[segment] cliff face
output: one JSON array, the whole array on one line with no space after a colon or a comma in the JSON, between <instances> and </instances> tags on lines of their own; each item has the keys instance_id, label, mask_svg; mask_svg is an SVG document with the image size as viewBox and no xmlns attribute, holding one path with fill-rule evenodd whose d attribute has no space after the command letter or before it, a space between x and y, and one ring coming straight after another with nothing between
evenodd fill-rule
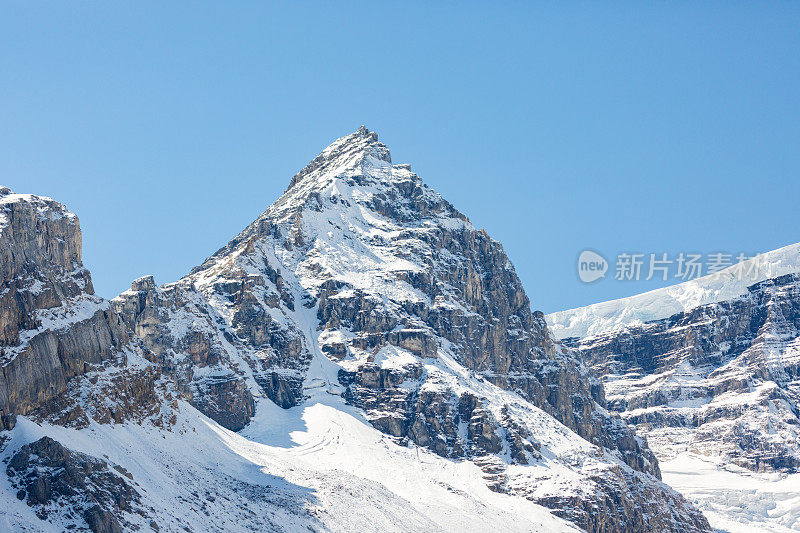
<instances>
[{"instance_id":1,"label":"cliff face","mask_svg":"<svg viewBox=\"0 0 800 533\"><path fill-rule=\"evenodd\" d=\"M111 466L105 461L83 454L71 451L49 437L43 437L37 441L25 445L8 460L7 474L17 492L17 498L25 500L28 505L37 509L42 518L52 518L65 511L83 519L90 530L96 533L118 533L123 531L123 523L127 530L132 525L120 519L126 513L145 514L140 505L140 495L131 485L130 475L118 465Z\"/></svg>"},{"instance_id":2,"label":"cliff face","mask_svg":"<svg viewBox=\"0 0 800 533\"><path fill-rule=\"evenodd\" d=\"M76 428L86 428L93 423L110 424L137 422L165 429L174 423L175 398L168 381L163 380L158 369L148 362L137 342L130 337L127 326L105 300L94 295L90 274L81 263L81 233L76 216L49 198L12 193L8 188L0 188L0 377L0 430L0 452L15 451L8 441L22 442L21 448L5 458L6 472L17 499L25 502L42 522L39 529L58 523L66 529L88 526L94 532L120 532L132 512L144 517L144 509L134 508L139 496L129 480L117 475L103 459L73 452L47 436L28 444L24 431L14 431L18 417ZM10 528L7 501L4 506L3 525Z\"/></svg>"},{"instance_id":3,"label":"cliff face","mask_svg":"<svg viewBox=\"0 0 800 533\"><path fill-rule=\"evenodd\" d=\"M157 288L151 279L138 280L113 302L115 310L176 379L196 407L228 428L240 429L249 422L262 398L286 408L342 399L361 410L372 425L399 444L426 447L442 457L474 460L491 489L521 496L557 509L556 513L592 531L634 531L653 526L665 531L707 530L707 521L679 496L658 482L658 463L644 442L617 416L606 411L602 386L573 355L551 339L541 313L534 313L512 265L501 246L420 180L407 165L392 163L388 148L375 135L364 128L333 143L292 179L284 195L235 238L180 281ZM576 476L562 487L543 481L543 472L557 464Z\"/></svg>"},{"instance_id":4,"label":"cliff face","mask_svg":"<svg viewBox=\"0 0 800 533\"><path fill-rule=\"evenodd\" d=\"M189 287L179 284L158 289L150 275L133 282L131 289L112 301L112 306L123 318L130 330L159 363L162 369L172 378L178 389L194 406L225 427L234 430L242 429L254 413L255 406L253 397L243 378L246 373L240 368L244 364L239 349L241 344L224 325L224 321L212 307Z\"/></svg>"},{"instance_id":5,"label":"cliff face","mask_svg":"<svg viewBox=\"0 0 800 533\"><path fill-rule=\"evenodd\" d=\"M800 465L800 351L797 346L800 335L800 277L789 274L751 285L745 295L731 300L697 307L665 319L568 342L576 347L584 359L605 381L611 407L646 435L662 458L670 458L684 451L719 457L726 463L733 463L755 471L797 472Z\"/></svg>"},{"instance_id":6,"label":"cliff face","mask_svg":"<svg viewBox=\"0 0 800 533\"><path fill-rule=\"evenodd\" d=\"M0 408L4 413L25 414L66 391L69 380L86 372L94 365L125 356L119 351L131 341L124 325L103 300L94 296L89 272L81 265L81 234L77 217L55 201L37 196L13 194L8 188L1 188L0 193L0 352L2 367L0 374Z\"/></svg>"}]
</instances>

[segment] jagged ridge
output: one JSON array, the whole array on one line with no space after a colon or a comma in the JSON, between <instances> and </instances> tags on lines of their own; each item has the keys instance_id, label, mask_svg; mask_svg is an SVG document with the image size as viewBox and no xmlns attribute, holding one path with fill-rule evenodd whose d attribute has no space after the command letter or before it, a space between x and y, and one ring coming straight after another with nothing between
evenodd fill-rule
<instances>
[{"instance_id":1,"label":"jagged ridge","mask_svg":"<svg viewBox=\"0 0 800 533\"><path fill-rule=\"evenodd\" d=\"M657 463L644 442L604 409L602 388L570 354L550 339L542 313L534 313L503 248L418 178L407 165L392 164L388 149L365 127L336 141L292 179L286 193L239 235L177 283L142 291L136 287L116 300L127 321L150 348L180 370L185 389L194 391L193 404L224 424L228 414L217 409L223 404L207 386L209 376L235 384L244 401L266 397L284 407L314 402L320 394L337 394L364 411L371 424L405 444L423 445L444 456L485 462L488 481L496 490L519 493L558 508L570 507L563 515L590 530L634 530L638 525L659 523L662 528L703 530L708 525L677 496L647 474L659 476ZM535 469L509 467L547 463L539 450L544 446L548 453L584 454L593 449L604 458L595 466L608 472L581 488L581 483L569 484L576 501L558 492L526 493L523 487L536 483ZM681 511L668 517L635 485L643 483ZM585 442L544 414L538 416L539 408L601 448L583 448ZM210 348L197 355L186 347L199 337ZM629 467L646 474L635 481ZM171 303L166 308L157 303L166 297ZM543 445L553 433L562 437ZM577 499L592 502L575 508ZM585 483L591 476L577 474ZM563 466L566 456L555 460Z\"/></svg>"},{"instance_id":2,"label":"jagged ridge","mask_svg":"<svg viewBox=\"0 0 800 533\"><path fill-rule=\"evenodd\" d=\"M109 354L65 377L63 388L37 392L19 414L29 413L10 434L3 456L10 461L36 441L75 468L108 464L95 461L101 453L130 472L138 495L137 512L104 507L126 527L145 527L149 518L170 531L204 523L203 510L215 529L296 528L343 529L381 524L422 530L460 527L404 485L414 486L457 509L478 509L467 518L521 530L571 528L567 523L541 513L534 501L552 508L555 514L591 531L708 531L708 522L680 496L658 481L658 464L644 442L604 406L603 388L569 352L550 338L542 313L534 313L503 247L469 221L406 166L392 163L388 148L365 128L338 140L293 178L285 194L234 239L180 281L158 287L151 277L141 278L110 304L93 297L87 285L57 306L65 313L80 298L100 307L103 323L124 332L117 342L97 342ZM84 340L83 318L65 322L52 319L52 309L33 306L28 314L34 319L19 342L55 334ZM54 509L38 495L24 500L50 523L72 528L95 522L65 508ZM74 278L81 265L39 255L28 270L47 273L46 279ZM364 508L351 494L354 486L376 515L367 520L351 519L349 510ZM15 512L14 524L37 523L6 498ZM372 456L381 458L368 474L357 476ZM24 486L38 486L33 471L25 468ZM103 476L89 485L112 488L114 479ZM48 462L41 474L62 483ZM64 450L40 438L56 434ZM202 417L194 408L239 434L232 433ZM207 496L210 486L224 496L219 502ZM170 506L168 489L185 500ZM45 420L70 427L62 430L40 424ZM398 466L388 477L380 462ZM497 499L489 489L518 497ZM184 502L202 500L202 511ZM319 503L302 487L314 487ZM14 246L27 240L11 233ZM23 361L15 351L8 360ZM381 515L372 502L382 502Z\"/></svg>"}]
</instances>

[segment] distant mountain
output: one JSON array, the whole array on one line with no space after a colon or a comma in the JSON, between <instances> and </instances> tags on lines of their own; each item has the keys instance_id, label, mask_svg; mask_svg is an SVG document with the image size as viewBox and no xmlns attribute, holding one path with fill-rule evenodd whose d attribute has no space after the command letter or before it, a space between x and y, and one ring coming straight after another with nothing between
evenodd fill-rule
<instances>
[{"instance_id":1,"label":"distant mountain","mask_svg":"<svg viewBox=\"0 0 800 533\"><path fill-rule=\"evenodd\" d=\"M78 352L62 387L26 390L27 403L7 403L2 456L9 466L0 495L6 509L0 516L11 528L35 530L81 527L103 532L127 529L183 530L463 531L496 528L512 531L711 531L705 517L660 480L658 462L643 440L606 407L603 386L571 352L552 340L542 314L534 311L503 248L414 175L409 165L393 164L388 148L364 127L334 142L292 179L285 193L241 233L181 280L160 287L147 275L110 303L91 296L86 283L69 298L91 299L117 337L92 342L104 355ZM84 338L74 322L35 321L70 303L36 301L25 320L10 317L24 338L51 335L51 325L71 337ZM89 280L74 251L69 260L36 255L26 271ZM77 231L77 220L53 201L54 212L31 210ZM22 394L27 382L5 378L9 398ZM14 270L2 282L18 292L23 282ZM3 356L12 363L19 357L13 337ZM11 248L29 236L2 231ZM40 239L46 249L62 246L47 234ZM96 396L107 411L92 408ZM120 396L131 402L116 407ZM29 196L29 202L52 202Z\"/></svg>"},{"instance_id":2,"label":"distant mountain","mask_svg":"<svg viewBox=\"0 0 800 533\"><path fill-rule=\"evenodd\" d=\"M715 273L686 282L625 298L603 302L579 308L556 312L546 316L546 320L554 336L559 339L599 334L628 326L665 318L677 313L687 311L699 306L729 300L746 294L749 286L755 283L787 274L800 273L800 242L765 253Z\"/></svg>"},{"instance_id":3,"label":"distant mountain","mask_svg":"<svg viewBox=\"0 0 800 533\"><path fill-rule=\"evenodd\" d=\"M707 511L714 525L735 531L756 527L770 531L789 531L800 527L800 496L793 487L800 483L800 274L785 273L742 288L738 283L716 284L708 277L666 289L578 310L574 319L566 311L557 315L562 324L581 324L587 317L604 313L604 325L626 323L618 329L565 340L605 383L609 408L637 427L639 435L647 438L662 464L667 464L667 480ZM800 246L793 245L763 255L764 273L796 272L800 261ZM651 302L650 313L664 303L663 309L705 300L714 300L653 321L627 323L639 302ZM697 485L697 474L703 472L703 485Z\"/></svg>"}]
</instances>

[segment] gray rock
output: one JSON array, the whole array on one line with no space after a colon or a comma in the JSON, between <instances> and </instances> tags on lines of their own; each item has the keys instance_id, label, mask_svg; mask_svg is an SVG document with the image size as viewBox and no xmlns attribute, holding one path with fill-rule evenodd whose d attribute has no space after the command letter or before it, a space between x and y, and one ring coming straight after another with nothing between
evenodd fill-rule
<instances>
[{"instance_id":1,"label":"gray rock","mask_svg":"<svg viewBox=\"0 0 800 533\"><path fill-rule=\"evenodd\" d=\"M13 486L19 490L18 496L34 509L40 518L47 519L56 514L62 514L62 521L82 517L89 529L97 533L121 533L126 522L125 513L144 514L138 505L140 495L125 478L113 471L105 461L67 449L58 442L48 437L44 437L24 446L8 461L7 472Z\"/></svg>"},{"instance_id":2,"label":"gray rock","mask_svg":"<svg viewBox=\"0 0 800 533\"><path fill-rule=\"evenodd\" d=\"M0 210L3 222L0 228L0 346L0 411L11 414L27 414L39 406L65 392L69 379L83 374L89 367L124 357L119 350L130 342L128 333L118 316L99 298L94 297L90 274L81 264L81 234L77 217L53 200L30 195L15 195L6 188L0 194ZM94 310L85 318L71 319L71 310L78 306ZM51 317L52 327L42 328L42 313Z\"/></svg>"},{"instance_id":3,"label":"gray rock","mask_svg":"<svg viewBox=\"0 0 800 533\"><path fill-rule=\"evenodd\" d=\"M8 378L6 413L40 412L56 423L78 425L87 418L114 423L135 407L143 412L176 401L158 387L173 389L210 417L234 431L243 428L254 414L256 402L269 400L286 409L309 399L339 395L362 411L366 420L398 443L425 447L446 458L473 461L482 471L489 489L536 500L589 531L708 531L708 522L687 502L657 480L660 475L655 457L619 416L607 411L603 387L571 351L552 341L541 313L534 312L510 261L500 245L426 185L405 165L392 165L389 149L364 127L330 146L292 179L287 192L248 227L180 281L157 287L151 275L134 281L130 289L96 311L92 317L54 329L35 322L45 309L55 309L92 296L88 274L73 261L73 271L60 267L60 255L50 261L47 242L30 270L42 273L40 283L53 285L55 296L38 296L22 273L9 278L18 294L28 290L34 299L1 319L7 338L25 346L4 351L19 381ZM580 471L580 457L551 457L586 483L577 497L537 494L529 482L516 482L508 466L536 463L552 452L538 441L536 423L550 429L605 469L594 478ZM127 377L107 388L92 385L105 366L124 362L125 346L151 360L147 376ZM113 531L120 515L106 505L81 510L86 522L98 530ZM54 477L39 477L22 489L34 503L52 500ZM114 400L111 410L90 398ZM338 380L331 379L330 364L339 365ZM64 247L65 258L74 256L74 245ZM37 382L36 364L46 371Z\"/></svg>"},{"instance_id":4,"label":"gray rock","mask_svg":"<svg viewBox=\"0 0 800 533\"><path fill-rule=\"evenodd\" d=\"M744 297L699 307L669 318L581 339L567 340L605 381L610 393L610 405L652 442L663 457L669 458L682 451L722 455L728 461L755 471L797 472L800 467L800 398L798 394L800 379L800 358L794 345L800 336L800 277L787 275L752 285ZM674 429L689 435L681 445L673 443ZM656 379L652 376L670 376L681 375L681 380Z\"/></svg>"}]
</instances>

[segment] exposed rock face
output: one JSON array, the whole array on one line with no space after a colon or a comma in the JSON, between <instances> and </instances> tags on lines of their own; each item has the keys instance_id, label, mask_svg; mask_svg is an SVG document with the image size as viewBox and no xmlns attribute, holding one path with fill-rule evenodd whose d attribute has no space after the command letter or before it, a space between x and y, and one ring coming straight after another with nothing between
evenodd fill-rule
<instances>
[{"instance_id":1,"label":"exposed rock face","mask_svg":"<svg viewBox=\"0 0 800 533\"><path fill-rule=\"evenodd\" d=\"M226 331L220 331L221 319L201 301L191 295L185 287L175 286L162 290L157 288L151 275L133 282L131 289L112 301L113 306L124 318L127 324L159 363L164 371L174 379L180 391L189 398L193 405L224 426L234 430L242 429L254 412L254 403L251 393L245 386L238 372L231 369L229 350L233 349L226 338Z\"/></svg>"},{"instance_id":2,"label":"exposed rock face","mask_svg":"<svg viewBox=\"0 0 800 533\"><path fill-rule=\"evenodd\" d=\"M79 429L88 427L92 421L102 424L120 424L131 422L168 429L175 425L178 398L171 380L161 374L155 365L132 366L89 366L87 372L70 380L64 393L42 404L29 414L36 419Z\"/></svg>"},{"instance_id":3,"label":"exposed rock face","mask_svg":"<svg viewBox=\"0 0 800 533\"><path fill-rule=\"evenodd\" d=\"M571 521L587 531L620 531L628 533L659 531L705 531L710 529L707 521L703 515L697 512L679 518L682 526L676 527L673 512L685 506L687 501L674 492L663 490L650 484L641 473L616 469L597 476L590 476L588 481L597 493L603 494L603 500L598 501L586 496L577 496L555 495L539 499L540 502L554 509L554 514ZM512 494L524 494L537 491L528 487L522 487L512 490ZM603 513L596 512L598 505L603 507Z\"/></svg>"},{"instance_id":4,"label":"exposed rock face","mask_svg":"<svg viewBox=\"0 0 800 533\"><path fill-rule=\"evenodd\" d=\"M0 328L0 409L5 413L24 414L65 392L70 379L85 373L90 365L98 365L125 356L119 351L130 342L125 326L100 298L93 296L90 274L81 264L81 235L77 217L53 200L36 196L15 194L3 187L0 191Z\"/></svg>"},{"instance_id":5,"label":"exposed rock face","mask_svg":"<svg viewBox=\"0 0 800 533\"><path fill-rule=\"evenodd\" d=\"M69 450L56 441L48 437L44 437L34 442L24 445L10 460L7 467L7 474L18 491L16 497L35 509L40 518L61 522L65 528L86 527L96 533L122 533L125 522L124 514L135 512L143 514L138 505L141 496L131 485L130 475L122 468L113 469L104 461Z\"/></svg>"},{"instance_id":6,"label":"exposed rock face","mask_svg":"<svg viewBox=\"0 0 800 533\"><path fill-rule=\"evenodd\" d=\"M633 531L640 527L657 527L664 531L707 531L707 521L679 496L660 483L657 462L645 443L617 416L604 409L603 387L571 354L550 339L542 313L531 313L530 303L503 248L429 187L406 165L392 164L388 148L364 128L335 142L293 178L285 194L233 240L180 281L158 288L149 277L141 279L114 301L114 308L200 410L233 430L245 425L252 414L252 398L267 398L284 408L338 394L363 411L373 426L404 444L423 446L445 457L471 459L482 468L491 489L516 494L561 510L562 515L592 531ZM546 489L535 467L553 461L577 475L568 487ZM653 498L671 505L648 504Z\"/></svg>"},{"instance_id":7,"label":"exposed rock face","mask_svg":"<svg viewBox=\"0 0 800 533\"><path fill-rule=\"evenodd\" d=\"M194 406L227 428L237 430L243 428L253 415L255 407L254 396L265 396L286 409L302 400L303 372L311 358L302 345L300 332L281 315L290 312L295 303L283 289L283 282L278 272L272 271L272 276L253 276L233 265L218 270L210 281L193 277L157 289L151 276L134 282L131 289L112 301L114 307L124 318L129 327L158 360L165 372L172 376Z\"/></svg>"},{"instance_id":8,"label":"exposed rock face","mask_svg":"<svg viewBox=\"0 0 800 533\"><path fill-rule=\"evenodd\" d=\"M94 295L89 272L81 265L81 235L77 217L53 200L31 195L12 194L7 188L0 188L0 363L0 430L14 430L17 415L27 415L32 419L78 428L87 427L91 422L104 423L145 422L164 429L175 423L176 399L169 382L162 379L158 368L148 363L137 343L131 339L126 325L105 300ZM125 515L133 510L139 494L103 460L71 451L49 437L22 446L8 461L7 474L18 491L17 496L35 509L36 516L66 529L81 528L99 532L121 532L126 525Z\"/></svg>"},{"instance_id":9,"label":"exposed rock face","mask_svg":"<svg viewBox=\"0 0 800 533\"><path fill-rule=\"evenodd\" d=\"M800 278L796 275L786 275L752 285L744 296L728 301L698 307L671 317L618 331L570 341L606 383L610 406L645 434L663 459L684 451L723 457L725 462L731 462L755 471L797 472L800 464Z\"/></svg>"}]
</instances>

